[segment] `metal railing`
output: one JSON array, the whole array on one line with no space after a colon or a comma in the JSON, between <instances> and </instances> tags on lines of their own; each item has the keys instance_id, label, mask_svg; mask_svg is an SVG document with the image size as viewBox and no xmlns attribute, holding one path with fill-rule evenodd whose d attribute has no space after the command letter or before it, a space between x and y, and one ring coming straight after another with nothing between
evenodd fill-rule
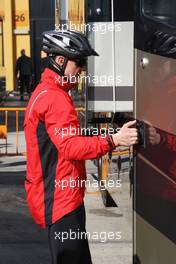
<instances>
[{"instance_id":1,"label":"metal railing","mask_svg":"<svg viewBox=\"0 0 176 264\"><path fill-rule=\"evenodd\" d=\"M25 112L26 108L8 108L2 107L4 108L0 108L0 114L4 113L5 117L5 120L3 124L1 122L3 121L0 121L0 147L1 145L1 140L5 140L5 152L2 153L0 148L0 155L25 155L26 153L25 149L23 149L25 150L20 152L19 149L19 113L21 112ZM8 143L9 125L9 111L10 113L14 112L15 114L15 151L11 152L8 151ZM79 117L80 119L85 117L84 116L80 114L85 112L85 109L82 107L78 107L80 108L76 108L77 113L78 111ZM83 122L83 121L84 120L80 121Z\"/></svg>"},{"instance_id":2,"label":"metal railing","mask_svg":"<svg viewBox=\"0 0 176 264\"><path fill-rule=\"evenodd\" d=\"M19 113L25 112L26 108L8 108L2 107L4 108L0 108L0 114L3 113L4 113L5 117L4 119L4 123L2 124L0 120L0 147L2 142L1 140L5 140L5 152L2 153L0 148L0 156L1 155L25 155L26 153L26 149L22 150L24 151L19 151L19 142L20 144L19 135ZM15 148L15 151L11 152L8 151L8 134L10 133L9 130L9 111L10 113L14 112L15 114L15 143L13 137L13 148ZM76 110L77 111L80 122L81 127L84 127L85 123L85 108L81 107L77 107ZM112 155L114 156L119 155L123 156L124 155L129 155L129 150L115 150L117 151L113 151Z\"/></svg>"},{"instance_id":3,"label":"metal railing","mask_svg":"<svg viewBox=\"0 0 176 264\"><path fill-rule=\"evenodd\" d=\"M25 112L26 108L0 108L0 113L4 113L5 115L5 120L4 124L0 124L0 137L1 141L3 138L5 141L5 153L1 153L0 151L0 155L21 155L25 153L19 153L19 112ZM10 113L14 112L15 114L15 147L16 151L13 153L9 153L8 150L8 141L9 125L9 121L8 123L9 117L9 111Z\"/></svg>"}]
</instances>

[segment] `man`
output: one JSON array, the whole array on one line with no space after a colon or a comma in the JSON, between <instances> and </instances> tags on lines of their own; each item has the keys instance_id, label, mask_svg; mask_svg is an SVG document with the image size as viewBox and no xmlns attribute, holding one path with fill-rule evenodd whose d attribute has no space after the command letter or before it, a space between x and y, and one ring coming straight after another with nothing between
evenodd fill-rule
<instances>
[{"instance_id":1,"label":"man","mask_svg":"<svg viewBox=\"0 0 176 264\"><path fill-rule=\"evenodd\" d=\"M26 86L27 92L29 96L30 97L31 92L30 85L32 73L32 62L30 57L26 56L25 51L23 48L21 51L21 55L18 59L16 65L16 75L17 77L19 73L20 87L20 100L23 101L24 99L24 90Z\"/></svg>"},{"instance_id":2,"label":"man","mask_svg":"<svg viewBox=\"0 0 176 264\"><path fill-rule=\"evenodd\" d=\"M72 88L71 79L76 80L76 78L71 78L78 75L86 65L87 57L92 55L97 56L98 54L91 47L86 37L82 33L73 31L50 31L43 34L43 50L49 55L49 63L42 76L41 81L33 93L28 105L26 112L24 125L27 147L27 177L25 183L28 204L32 215L36 222L43 228L48 227L49 235L49 241L53 264L63 263L64 264L92 264L88 243L85 235L80 240L81 234L85 234L85 221L84 196L85 186L79 183L85 181L86 177L85 164L85 160L98 158L110 151L116 146L122 145L127 146L137 143L137 130L129 127L135 124L135 122L130 122L124 125L117 135L104 137L100 136L88 137L79 135L79 121L71 98L67 92ZM74 239L71 238L74 232Z\"/></svg>"}]
</instances>

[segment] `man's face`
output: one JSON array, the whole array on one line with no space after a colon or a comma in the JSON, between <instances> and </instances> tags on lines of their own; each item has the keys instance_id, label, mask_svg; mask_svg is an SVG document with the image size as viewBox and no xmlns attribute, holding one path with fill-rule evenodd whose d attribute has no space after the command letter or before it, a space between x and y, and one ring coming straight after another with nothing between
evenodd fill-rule
<instances>
[{"instance_id":1,"label":"man's face","mask_svg":"<svg viewBox=\"0 0 176 264\"><path fill-rule=\"evenodd\" d=\"M83 59L79 60L75 60L77 61L69 60L68 59L67 65L65 71L65 75L70 81L70 82L74 84L78 82L79 80L79 76L81 72L85 69L86 63L86 59ZM61 66L63 66L65 59L64 57L60 56L59 55L56 59L56 62Z\"/></svg>"},{"instance_id":2,"label":"man's face","mask_svg":"<svg viewBox=\"0 0 176 264\"><path fill-rule=\"evenodd\" d=\"M21 51L21 55L24 56L25 54L25 50L23 48Z\"/></svg>"},{"instance_id":3,"label":"man's face","mask_svg":"<svg viewBox=\"0 0 176 264\"><path fill-rule=\"evenodd\" d=\"M65 77L66 75L69 79L71 83L76 83L78 82L79 74L81 73L82 69L82 67L78 66L77 66L76 62L69 60L67 63L67 65L65 71Z\"/></svg>"}]
</instances>

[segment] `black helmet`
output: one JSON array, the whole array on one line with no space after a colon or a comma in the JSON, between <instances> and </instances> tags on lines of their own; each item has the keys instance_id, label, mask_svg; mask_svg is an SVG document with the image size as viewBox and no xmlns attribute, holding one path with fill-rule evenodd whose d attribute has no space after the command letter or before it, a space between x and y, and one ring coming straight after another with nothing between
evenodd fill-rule
<instances>
[{"instance_id":1,"label":"black helmet","mask_svg":"<svg viewBox=\"0 0 176 264\"><path fill-rule=\"evenodd\" d=\"M43 33L42 50L48 54L50 56L62 55L63 56L71 60L75 60L83 58L85 58L92 55L95 56L99 56L97 52L93 49L92 48L86 36L82 33L78 31L62 30L58 31L47 31Z\"/></svg>"}]
</instances>

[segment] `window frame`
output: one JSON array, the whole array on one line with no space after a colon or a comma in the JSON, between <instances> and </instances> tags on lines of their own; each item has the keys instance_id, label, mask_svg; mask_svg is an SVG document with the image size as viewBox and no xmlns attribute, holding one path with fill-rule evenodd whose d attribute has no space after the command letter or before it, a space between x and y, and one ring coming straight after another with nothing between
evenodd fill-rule
<instances>
[{"instance_id":1,"label":"window frame","mask_svg":"<svg viewBox=\"0 0 176 264\"><path fill-rule=\"evenodd\" d=\"M161 24L170 28L174 29L176 28L176 24L175 26L169 23L162 21L164 20L158 19L156 17L148 15L145 13L145 9L144 5L146 0L141 0L141 13L143 17L148 19L154 22Z\"/></svg>"}]
</instances>

